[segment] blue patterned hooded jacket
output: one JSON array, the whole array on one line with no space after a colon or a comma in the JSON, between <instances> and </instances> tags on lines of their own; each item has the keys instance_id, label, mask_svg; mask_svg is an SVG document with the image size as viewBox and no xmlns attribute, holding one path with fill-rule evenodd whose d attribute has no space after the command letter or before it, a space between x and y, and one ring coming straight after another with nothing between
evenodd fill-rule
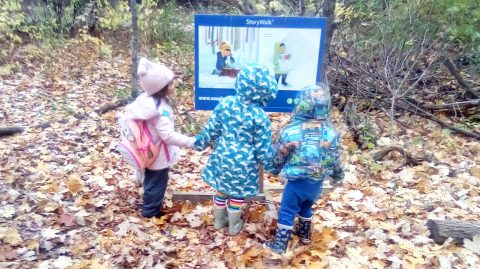
<instances>
[{"instance_id":1,"label":"blue patterned hooded jacket","mask_svg":"<svg viewBox=\"0 0 480 269\"><path fill-rule=\"evenodd\" d=\"M267 172L274 174L280 174L282 178L290 180L304 179L316 182L324 180L328 175L337 180L342 180L344 175L340 162L339 145L339 135L333 128L330 117L330 109L331 105L330 94L326 85L319 86L309 86L300 91L295 101L295 106L290 123L281 130L278 140L273 147L274 149L271 160L265 168ZM299 142L298 147L284 155L280 153L280 148L290 142Z\"/></svg>"},{"instance_id":2,"label":"blue patterned hooded jacket","mask_svg":"<svg viewBox=\"0 0 480 269\"><path fill-rule=\"evenodd\" d=\"M259 163L264 163L270 159L271 153L271 124L268 115L260 108L276 97L277 91L277 83L272 73L267 67L257 64L244 66L237 76L235 84L236 95L223 98L215 108L204 129L196 138L194 146L195 150L203 150L212 144L214 149L206 166L202 172L202 178L215 189L232 197L242 197L253 196L258 193L258 175Z\"/></svg>"}]
</instances>

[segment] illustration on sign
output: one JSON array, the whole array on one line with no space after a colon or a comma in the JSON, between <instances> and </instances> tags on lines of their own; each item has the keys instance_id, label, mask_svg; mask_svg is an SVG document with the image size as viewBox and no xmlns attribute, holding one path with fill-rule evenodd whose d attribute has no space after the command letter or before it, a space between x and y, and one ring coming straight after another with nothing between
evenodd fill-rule
<instances>
[{"instance_id":1,"label":"illustration on sign","mask_svg":"<svg viewBox=\"0 0 480 269\"><path fill-rule=\"evenodd\" d=\"M195 19L195 59L196 63L195 78L195 108L201 110L213 109L220 98L229 95L235 94L234 83L237 74L243 65L251 63L258 63L268 66L274 74L279 86L279 92L277 98L266 107L265 111L277 111L290 112L293 106L293 100L298 90L321 81L323 38L325 30L326 22L324 18L243 16L197 15Z\"/></svg>"}]
</instances>

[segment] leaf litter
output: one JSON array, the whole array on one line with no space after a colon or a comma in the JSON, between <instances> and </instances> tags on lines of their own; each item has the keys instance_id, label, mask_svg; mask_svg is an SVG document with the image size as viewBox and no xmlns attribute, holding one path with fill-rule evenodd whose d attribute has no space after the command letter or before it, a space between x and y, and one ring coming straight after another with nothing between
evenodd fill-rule
<instances>
[{"instance_id":1,"label":"leaf litter","mask_svg":"<svg viewBox=\"0 0 480 269\"><path fill-rule=\"evenodd\" d=\"M183 149L183 156L170 172L171 179L165 203L167 215L157 219L144 219L139 214L142 201L142 190L134 185L132 169L120 165L120 159L113 149L118 133L114 110L101 116L94 112L100 106L119 99L118 91L129 84L129 57L123 53L108 59L101 59L95 51L79 41L75 41L64 48L50 70L34 65L28 65L29 69L1 81L2 126L33 126L49 122L49 128L28 128L21 134L0 139L0 202L0 266L8 268L287 268L478 268L480 264L478 235L461 247L448 242L437 246L429 237L425 224L427 220L449 218L470 221L480 221L480 144L476 141L452 135L434 125L415 118L409 118L413 130L397 133L398 140L380 139L384 145L401 145L413 152L428 155L428 159L416 167L398 166L399 157L391 154L381 162L372 161L369 150L361 151L352 144L353 140L338 111L334 111L334 123L343 135L343 154L346 176L344 186L324 194L315 206L313 244L304 247L294 236L285 257L279 257L262 248L262 244L273 237L276 216L266 211L265 203L251 202L245 209L245 227L238 236L232 237L224 230L214 231L210 202L194 205L187 203L171 203L172 191L208 192L212 190L199 178L209 153ZM210 112L192 111L192 95L180 92L175 99L178 107L203 123L208 117ZM288 120L288 114L270 113L275 131ZM277 177L265 175L266 186L277 187L283 185ZM278 207L281 196L277 192L269 202ZM175 68L184 64L172 58ZM186 77L184 85L193 85Z\"/></svg>"}]
</instances>

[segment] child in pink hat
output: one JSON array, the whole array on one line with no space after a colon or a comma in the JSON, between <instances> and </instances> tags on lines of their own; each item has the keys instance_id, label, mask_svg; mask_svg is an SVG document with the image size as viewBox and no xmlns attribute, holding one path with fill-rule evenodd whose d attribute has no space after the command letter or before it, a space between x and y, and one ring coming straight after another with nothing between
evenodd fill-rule
<instances>
[{"instance_id":1,"label":"child in pink hat","mask_svg":"<svg viewBox=\"0 0 480 269\"><path fill-rule=\"evenodd\" d=\"M169 179L168 174L169 167L176 163L179 157L179 147L192 147L195 141L195 137L189 137L175 131L175 127L173 113L169 96L174 92L175 85L174 74L169 68L164 65L152 62L143 58L139 61L138 71L141 87L144 93L137 97L135 101L126 107L126 117L133 119L146 120L149 128L153 136L154 141L162 140L168 145L166 150L162 148L157 158L152 165L145 170L144 184L143 206L141 214L145 217L160 217L164 213L160 210Z\"/></svg>"}]
</instances>

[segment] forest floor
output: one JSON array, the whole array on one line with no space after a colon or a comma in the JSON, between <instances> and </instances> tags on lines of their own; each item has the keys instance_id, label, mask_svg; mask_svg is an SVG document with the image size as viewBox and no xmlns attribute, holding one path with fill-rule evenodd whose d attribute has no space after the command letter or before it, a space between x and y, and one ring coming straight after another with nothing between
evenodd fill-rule
<instances>
[{"instance_id":1,"label":"forest floor","mask_svg":"<svg viewBox=\"0 0 480 269\"><path fill-rule=\"evenodd\" d=\"M454 135L432 123L412 116L404 116L403 120L409 123L409 129L395 127L393 139L383 135L374 150L357 149L339 111L333 110L334 123L342 134L343 161L346 171L345 184L324 195L315 205L313 243L303 247L295 236L286 255L281 257L263 249L261 244L272 238L276 216L268 213L264 203L252 202L245 207L245 226L239 235L230 237L225 230L213 230L212 204L172 203L172 191L191 191L208 192L209 188L200 180L200 172L210 153L184 149L182 158L171 170L169 187L165 204L167 215L157 219L144 219L139 214L142 201L142 189L135 186L130 167L120 165L119 155L113 150L119 134L114 111L99 115L95 109L119 99L129 84L129 56L122 50L105 59L100 57L96 48L87 42L77 40L69 42L55 53L54 58L38 61L18 54L13 56L22 64L22 70L0 81L0 126L33 126L49 122L49 128L28 128L22 133L0 139L0 268L337 268L480 268L480 236L460 246L448 241L440 246L430 240L426 223L428 219L455 219L467 221L480 221L480 143L475 140ZM381 162L372 161L371 153L388 145L399 145L425 160L416 166L404 166L401 154L390 154ZM185 81L188 90L178 91L175 100L178 107L200 122L208 118L209 112L193 111L191 81ZM289 114L272 113L273 130L277 129L288 120ZM380 113L372 112L371 118L388 126L388 119ZM266 176L267 185L280 185L276 178ZM271 202L277 206L280 198L277 194ZM177 117L177 126L183 121Z\"/></svg>"}]
</instances>

